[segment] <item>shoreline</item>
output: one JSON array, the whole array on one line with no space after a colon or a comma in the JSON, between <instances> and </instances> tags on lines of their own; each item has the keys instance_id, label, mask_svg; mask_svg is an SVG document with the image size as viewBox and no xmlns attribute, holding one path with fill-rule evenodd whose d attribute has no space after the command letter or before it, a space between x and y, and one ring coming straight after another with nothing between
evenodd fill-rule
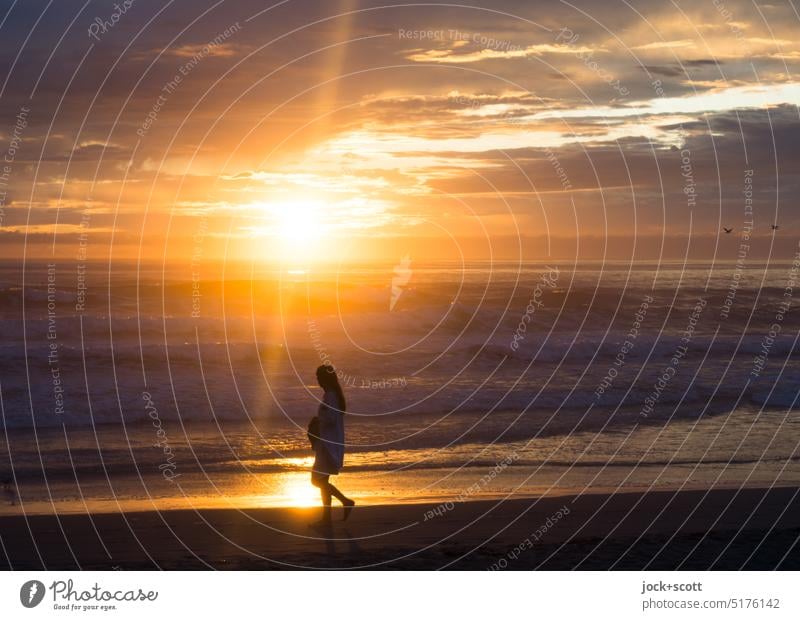
<instances>
[{"instance_id":1,"label":"shoreline","mask_svg":"<svg viewBox=\"0 0 800 620\"><path fill-rule=\"evenodd\" d=\"M307 526L320 515L317 508L179 509L165 511L0 517L1 560L6 569L27 570L54 569L136 570L175 569L239 569L248 570L341 568L514 570L533 569L728 569L800 569L800 487L777 487L769 490L759 488L605 493L593 493L495 501L478 500L454 504L383 504L357 507L348 522L334 521L331 531L319 532ZM334 520L339 518L341 508L334 508Z\"/></svg>"},{"instance_id":2,"label":"shoreline","mask_svg":"<svg viewBox=\"0 0 800 620\"><path fill-rule=\"evenodd\" d=\"M26 503L29 508L23 513L18 502L15 506L0 506L0 521L5 518L73 517L90 515L94 517L120 515L134 515L152 513L261 510L266 511L307 510L312 511L319 507L316 489L312 489L314 500L311 504L293 505L281 499L271 500L266 496L237 495L226 497L175 495L171 497L156 497L135 501L123 500L118 503L125 505L121 510L104 506L116 506L118 501L112 498L84 500L58 501L53 503L35 502ZM464 500L458 501L447 496L421 495L407 495L399 498L387 495L365 496L351 494L361 508L428 507L451 503L456 505L478 503L492 504L562 498L574 498L578 496L614 496L634 494L639 495L663 493L705 492L709 489L700 482L693 485L686 484L682 487L666 485L655 488L644 486L630 486L624 490L608 487L597 486L580 489L571 487L534 487L516 490L510 495L505 493L488 491L477 493ZM722 491L727 492L764 491L768 488L756 484L743 486L740 482L719 483L711 491ZM790 489L800 489L794 484L772 485L771 490ZM183 500L183 506L174 503ZM305 484L306 472L302 472ZM162 504L153 506L154 501Z\"/></svg>"}]
</instances>

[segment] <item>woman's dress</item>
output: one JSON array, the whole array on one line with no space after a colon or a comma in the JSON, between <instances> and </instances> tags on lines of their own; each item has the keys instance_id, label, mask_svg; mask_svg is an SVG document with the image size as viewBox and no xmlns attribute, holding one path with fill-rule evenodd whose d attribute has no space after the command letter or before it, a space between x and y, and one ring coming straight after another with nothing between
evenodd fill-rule
<instances>
[{"instance_id":1,"label":"woman's dress","mask_svg":"<svg viewBox=\"0 0 800 620\"><path fill-rule=\"evenodd\" d=\"M344 416L342 412L338 397L334 391L324 393L323 401L319 407L318 416L320 424L320 433L321 441L316 442L313 471L320 474L331 475L337 475L343 466L344 454Z\"/></svg>"}]
</instances>

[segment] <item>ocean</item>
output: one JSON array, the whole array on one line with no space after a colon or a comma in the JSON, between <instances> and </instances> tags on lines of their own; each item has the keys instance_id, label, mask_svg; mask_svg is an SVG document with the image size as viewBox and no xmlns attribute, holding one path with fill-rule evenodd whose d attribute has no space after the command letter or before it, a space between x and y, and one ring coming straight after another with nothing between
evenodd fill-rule
<instances>
[{"instance_id":1,"label":"ocean","mask_svg":"<svg viewBox=\"0 0 800 620\"><path fill-rule=\"evenodd\" d=\"M311 455L304 430L321 397L313 373L322 362L336 366L348 400L346 466L336 484L362 503L435 502L623 490L799 485L799 317L798 262L769 263L419 263L411 258L392 264L267 267L256 265L172 266L59 262L3 265L0 269L0 327L2 334L0 476L17 499L0 505L0 513L91 512L185 507L315 505L318 497L307 481Z\"/></svg>"}]
</instances>

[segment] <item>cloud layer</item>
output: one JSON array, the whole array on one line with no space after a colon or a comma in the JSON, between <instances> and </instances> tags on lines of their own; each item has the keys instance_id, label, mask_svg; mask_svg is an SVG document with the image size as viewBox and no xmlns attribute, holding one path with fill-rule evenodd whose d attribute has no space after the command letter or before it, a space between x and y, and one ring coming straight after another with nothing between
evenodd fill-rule
<instances>
[{"instance_id":1,"label":"cloud layer","mask_svg":"<svg viewBox=\"0 0 800 620\"><path fill-rule=\"evenodd\" d=\"M21 108L31 108L18 146L7 164L0 233L5 256L16 256L26 244L31 252L73 254L87 218L95 256L140 256L144 235L154 255L188 256L200 221L215 252L224 253L225 239L237 239L235 250L245 255L285 226L284 211L316 204L314 215L334 235L371 248L375 238L398 239L420 252L441 247L441 239L469 240L519 235L566 240L566 248L579 238L628 238L633 249L637 238L715 238L722 225L742 226L744 170L753 170L756 230L769 248L770 224L779 219L787 236L800 230L795 194L798 182L799 18L791 4L620 2L560 3L504 1L482 7L384 6L378 2L287 2L270 9L260 2L137 2L116 19L105 2L32 2L5 7L0 41L3 63L1 150L8 156ZM541 244L530 243L525 255L541 256ZM685 171L687 157L691 168L691 192Z\"/></svg>"}]
</instances>

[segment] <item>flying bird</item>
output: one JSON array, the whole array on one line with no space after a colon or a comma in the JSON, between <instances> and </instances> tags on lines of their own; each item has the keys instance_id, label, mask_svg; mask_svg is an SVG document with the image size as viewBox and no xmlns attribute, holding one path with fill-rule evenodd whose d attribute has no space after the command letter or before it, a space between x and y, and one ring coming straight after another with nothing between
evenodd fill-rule
<instances>
[{"instance_id":1,"label":"flying bird","mask_svg":"<svg viewBox=\"0 0 800 620\"><path fill-rule=\"evenodd\" d=\"M733 228L727 228L723 227L723 229L726 234L730 234L732 232Z\"/></svg>"},{"instance_id":2,"label":"flying bird","mask_svg":"<svg viewBox=\"0 0 800 620\"><path fill-rule=\"evenodd\" d=\"M777 230L779 229L779 225L774 224L770 226L772 230Z\"/></svg>"}]
</instances>

